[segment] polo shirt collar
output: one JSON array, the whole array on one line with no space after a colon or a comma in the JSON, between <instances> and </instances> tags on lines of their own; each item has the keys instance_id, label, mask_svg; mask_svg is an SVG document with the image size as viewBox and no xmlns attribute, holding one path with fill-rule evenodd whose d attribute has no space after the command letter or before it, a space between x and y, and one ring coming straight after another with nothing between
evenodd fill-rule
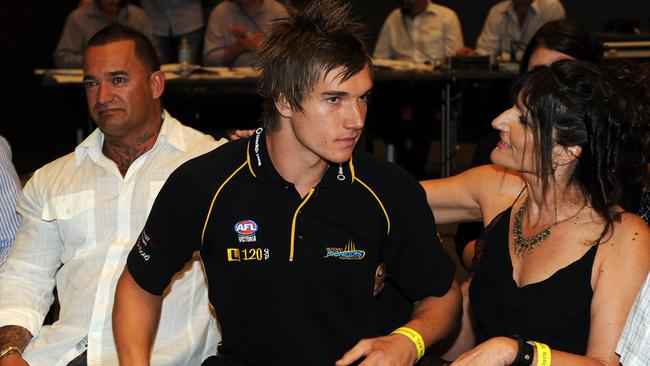
<instances>
[{"instance_id":1,"label":"polo shirt collar","mask_svg":"<svg viewBox=\"0 0 650 366\"><path fill-rule=\"evenodd\" d=\"M266 135L263 128L258 128L248 141L247 152L247 161L248 167L253 176L263 182L285 182L273 165L269 155L266 140ZM341 164L329 163L327 168L320 182L317 186L331 188L346 187L352 184L355 178L353 159Z\"/></svg>"}]
</instances>

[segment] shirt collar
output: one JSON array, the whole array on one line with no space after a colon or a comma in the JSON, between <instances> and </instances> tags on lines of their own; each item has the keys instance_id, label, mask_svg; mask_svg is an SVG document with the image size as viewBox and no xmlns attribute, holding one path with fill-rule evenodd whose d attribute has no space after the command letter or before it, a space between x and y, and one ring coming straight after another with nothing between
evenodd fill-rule
<instances>
[{"instance_id":1,"label":"shirt collar","mask_svg":"<svg viewBox=\"0 0 650 366\"><path fill-rule=\"evenodd\" d=\"M430 13L436 15L436 5L431 2L429 2L426 8L423 13Z\"/></svg>"},{"instance_id":2,"label":"shirt collar","mask_svg":"<svg viewBox=\"0 0 650 366\"><path fill-rule=\"evenodd\" d=\"M184 152L188 149L184 139L183 132L181 123L170 115L165 109L162 113L163 122L155 144L152 149L164 144L169 145L178 150ZM104 135L99 128L97 128L75 148L75 154L78 165L87 155L96 156L102 153L104 139Z\"/></svg>"},{"instance_id":3,"label":"shirt collar","mask_svg":"<svg viewBox=\"0 0 650 366\"><path fill-rule=\"evenodd\" d=\"M268 12L271 6L270 1L264 0L261 6L258 11L250 16L255 17L262 13ZM241 14L242 16L246 17L248 16L246 12L245 11L243 6L237 3L238 4L235 4L238 10Z\"/></svg>"},{"instance_id":4,"label":"shirt collar","mask_svg":"<svg viewBox=\"0 0 650 366\"><path fill-rule=\"evenodd\" d=\"M127 18L128 20L128 6L119 9L116 17L112 23L124 23ZM89 6L90 14L94 17L98 17L106 20L101 11L99 7L94 0L87 6Z\"/></svg>"},{"instance_id":5,"label":"shirt collar","mask_svg":"<svg viewBox=\"0 0 650 366\"><path fill-rule=\"evenodd\" d=\"M540 4L540 0L533 0L529 9L529 13L530 12L532 11L536 15L539 11ZM514 8L514 1L510 1L509 6L505 9L505 13L507 13L512 14L516 19L516 14Z\"/></svg>"},{"instance_id":6,"label":"shirt collar","mask_svg":"<svg viewBox=\"0 0 650 366\"><path fill-rule=\"evenodd\" d=\"M268 151L266 140L266 135L263 128L258 128L248 141L247 152L247 162L249 170L255 178L263 182L283 182L285 181L276 170L271 161ZM340 164L330 163L327 168L323 177L317 187L337 188L349 186L354 182L355 176L353 159L348 160L350 161Z\"/></svg>"}]
</instances>

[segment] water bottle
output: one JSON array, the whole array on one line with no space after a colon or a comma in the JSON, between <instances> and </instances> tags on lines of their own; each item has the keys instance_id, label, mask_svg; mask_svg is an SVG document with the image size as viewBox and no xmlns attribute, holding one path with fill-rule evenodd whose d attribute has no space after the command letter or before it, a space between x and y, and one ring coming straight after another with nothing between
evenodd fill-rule
<instances>
[{"instance_id":1,"label":"water bottle","mask_svg":"<svg viewBox=\"0 0 650 366\"><path fill-rule=\"evenodd\" d=\"M179 54L180 74L185 77L189 76L190 70L190 53L191 55L190 46L188 40L183 36L178 50Z\"/></svg>"}]
</instances>

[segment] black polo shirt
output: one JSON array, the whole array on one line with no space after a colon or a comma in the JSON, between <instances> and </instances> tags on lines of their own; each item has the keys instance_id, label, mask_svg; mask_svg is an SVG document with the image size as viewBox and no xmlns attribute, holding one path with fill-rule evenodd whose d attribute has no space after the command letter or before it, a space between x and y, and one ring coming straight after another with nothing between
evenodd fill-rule
<instances>
[{"instance_id":1,"label":"black polo shirt","mask_svg":"<svg viewBox=\"0 0 650 366\"><path fill-rule=\"evenodd\" d=\"M274 168L268 154L264 133L260 130L248 140L232 142L186 163L170 176L157 198L142 234L128 257L128 269L138 284L152 294L161 294L174 274L199 250L206 272L209 285L209 298L220 322L223 340L220 352L223 358L236 365L331 365L360 339L378 336L373 289L375 273L379 263L385 263L390 276L403 293L412 301L445 294L450 287L454 273L454 264L442 249L437 237L434 219L421 186L400 168L357 151L348 163L330 165L320 183L303 198Z\"/></svg>"}]
</instances>

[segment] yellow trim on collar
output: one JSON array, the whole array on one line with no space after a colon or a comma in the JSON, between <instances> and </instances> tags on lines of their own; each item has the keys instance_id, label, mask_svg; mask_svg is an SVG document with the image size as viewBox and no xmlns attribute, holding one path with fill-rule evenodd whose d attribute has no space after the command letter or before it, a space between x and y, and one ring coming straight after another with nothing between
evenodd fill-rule
<instances>
[{"instance_id":1,"label":"yellow trim on collar","mask_svg":"<svg viewBox=\"0 0 650 366\"><path fill-rule=\"evenodd\" d=\"M208 222L212 212L213 207L217 197L226 184L242 169L243 169L247 162L244 162L224 181L214 195L208 212L206 217L202 231L201 238L201 246L203 245L204 237Z\"/></svg>"},{"instance_id":2,"label":"yellow trim on collar","mask_svg":"<svg viewBox=\"0 0 650 366\"><path fill-rule=\"evenodd\" d=\"M390 219L384 206L382 202L377 195L367 184L357 177L356 176L356 181L358 182L368 190L374 197L379 204L385 216L387 224L387 235L391 234L390 233L391 226Z\"/></svg>"},{"instance_id":3,"label":"yellow trim on collar","mask_svg":"<svg viewBox=\"0 0 650 366\"><path fill-rule=\"evenodd\" d=\"M315 190L314 188L311 188L309 192L305 198L304 197L303 201L298 207L294 213L293 219L292 222L291 231L290 248L289 261L291 262L293 261L295 244L295 229L297 217L298 214L301 209L307 202L312 195Z\"/></svg>"}]
</instances>

